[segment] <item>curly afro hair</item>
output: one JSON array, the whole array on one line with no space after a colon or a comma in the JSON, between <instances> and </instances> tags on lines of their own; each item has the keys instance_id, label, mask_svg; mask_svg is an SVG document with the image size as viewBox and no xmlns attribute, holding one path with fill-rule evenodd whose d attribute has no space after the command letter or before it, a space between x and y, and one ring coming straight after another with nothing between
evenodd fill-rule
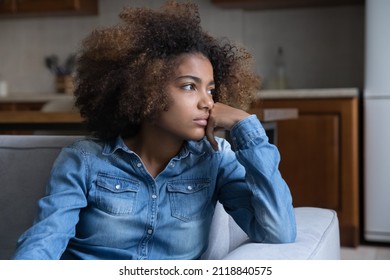
<instances>
[{"instance_id":1,"label":"curly afro hair","mask_svg":"<svg viewBox=\"0 0 390 280\"><path fill-rule=\"evenodd\" d=\"M252 70L252 56L243 48L237 47L225 39L218 40L202 30L197 6L191 2L179 3L172 1L167 1L158 11L147 8L125 7L119 16L122 20L121 24L106 28L99 28L93 31L83 42L78 59L76 75L75 104L80 110L81 115L85 120L88 128L94 136L104 140L112 139L118 136L129 137L136 135L140 128L141 121L145 119L156 120L160 112L168 109L170 101L164 89L175 68L175 58L184 53L200 53L210 60L214 71L215 93L213 101L244 109L250 104L255 93L260 87L260 79Z\"/></svg>"}]
</instances>

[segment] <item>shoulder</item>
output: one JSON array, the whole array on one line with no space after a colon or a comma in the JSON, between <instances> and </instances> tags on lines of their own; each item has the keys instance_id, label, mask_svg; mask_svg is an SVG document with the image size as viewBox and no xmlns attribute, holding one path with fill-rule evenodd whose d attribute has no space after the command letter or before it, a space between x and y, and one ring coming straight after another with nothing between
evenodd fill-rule
<instances>
[{"instance_id":1,"label":"shoulder","mask_svg":"<svg viewBox=\"0 0 390 280\"><path fill-rule=\"evenodd\" d=\"M85 137L85 138L78 139L69 145L63 148L70 150L74 150L83 153L92 153L94 154L98 152L102 152L105 142L102 141L96 138L89 137Z\"/></svg>"}]
</instances>

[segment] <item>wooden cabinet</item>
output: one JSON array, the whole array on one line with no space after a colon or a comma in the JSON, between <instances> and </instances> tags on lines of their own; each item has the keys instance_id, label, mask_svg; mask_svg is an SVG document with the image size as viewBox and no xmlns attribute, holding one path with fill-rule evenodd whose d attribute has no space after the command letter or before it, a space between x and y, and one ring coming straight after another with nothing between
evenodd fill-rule
<instances>
[{"instance_id":1,"label":"wooden cabinet","mask_svg":"<svg viewBox=\"0 0 390 280\"><path fill-rule=\"evenodd\" d=\"M3 111L37 111L41 110L41 109L46 102L41 101L35 102L15 102L9 101L11 102L1 102L0 105L0 112Z\"/></svg>"},{"instance_id":2,"label":"wooden cabinet","mask_svg":"<svg viewBox=\"0 0 390 280\"><path fill-rule=\"evenodd\" d=\"M274 99L265 99L254 104L258 108L297 108L300 115L297 119L278 121L277 126L277 143L281 156L280 169L291 190L295 206L309 206L329 208L337 211L339 217L341 244L345 246L357 246L359 242L359 183L358 130L358 97L354 98Z\"/></svg>"},{"instance_id":3,"label":"wooden cabinet","mask_svg":"<svg viewBox=\"0 0 390 280\"><path fill-rule=\"evenodd\" d=\"M7 14L12 13L14 12L16 8L15 5L15 1L11 0L1 0L0 3L0 14Z\"/></svg>"},{"instance_id":4,"label":"wooden cabinet","mask_svg":"<svg viewBox=\"0 0 390 280\"><path fill-rule=\"evenodd\" d=\"M62 0L58 1L46 0L2 0L0 3L0 16L24 16L31 15L35 16L50 15L96 15L98 12L98 0Z\"/></svg>"},{"instance_id":5,"label":"wooden cabinet","mask_svg":"<svg viewBox=\"0 0 390 280\"><path fill-rule=\"evenodd\" d=\"M41 109L49 101L18 101L0 102L0 134L23 135L37 134L66 135L85 135L89 134L85 124L79 113L75 111L54 111L48 112Z\"/></svg>"},{"instance_id":6,"label":"wooden cabinet","mask_svg":"<svg viewBox=\"0 0 390 280\"><path fill-rule=\"evenodd\" d=\"M345 5L364 4L365 0L211 0L212 3L218 6L226 8L232 8L255 9L279 9L288 8L311 7L328 6Z\"/></svg>"},{"instance_id":7,"label":"wooden cabinet","mask_svg":"<svg viewBox=\"0 0 390 280\"><path fill-rule=\"evenodd\" d=\"M15 102L9 101L11 102L1 102L0 105L0 134L12 134L10 135L19 134L31 134L31 132L32 131L23 129L24 130L17 131L13 129L9 128L3 128L1 127L4 122L8 122L9 121L8 116L1 115L5 112L13 112L36 111L40 111L43 106L46 103L42 101L36 102Z\"/></svg>"}]
</instances>

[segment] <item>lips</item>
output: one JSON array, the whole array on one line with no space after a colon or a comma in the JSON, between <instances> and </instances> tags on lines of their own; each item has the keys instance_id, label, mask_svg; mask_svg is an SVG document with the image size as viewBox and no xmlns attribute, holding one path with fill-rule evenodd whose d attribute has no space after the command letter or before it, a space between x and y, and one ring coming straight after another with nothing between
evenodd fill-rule
<instances>
[{"instance_id":1,"label":"lips","mask_svg":"<svg viewBox=\"0 0 390 280\"><path fill-rule=\"evenodd\" d=\"M203 119L196 119L198 120L194 120L194 124L195 123L201 126L207 126L207 120Z\"/></svg>"},{"instance_id":2,"label":"lips","mask_svg":"<svg viewBox=\"0 0 390 280\"><path fill-rule=\"evenodd\" d=\"M208 115L206 116L199 117L194 119L193 122L200 126L207 126L208 120Z\"/></svg>"}]
</instances>

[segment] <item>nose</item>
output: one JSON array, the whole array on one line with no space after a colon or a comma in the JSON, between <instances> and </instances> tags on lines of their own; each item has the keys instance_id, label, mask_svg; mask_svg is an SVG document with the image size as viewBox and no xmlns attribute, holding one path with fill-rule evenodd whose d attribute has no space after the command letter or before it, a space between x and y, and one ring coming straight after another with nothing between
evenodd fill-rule
<instances>
[{"instance_id":1,"label":"nose","mask_svg":"<svg viewBox=\"0 0 390 280\"><path fill-rule=\"evenodd\" d=\"M205 109L210 110L212 109L214 105L214 101L212 95L206 91L201 94L201 96L198 105L200 109Z\"/></svg>"}]
</instances>

